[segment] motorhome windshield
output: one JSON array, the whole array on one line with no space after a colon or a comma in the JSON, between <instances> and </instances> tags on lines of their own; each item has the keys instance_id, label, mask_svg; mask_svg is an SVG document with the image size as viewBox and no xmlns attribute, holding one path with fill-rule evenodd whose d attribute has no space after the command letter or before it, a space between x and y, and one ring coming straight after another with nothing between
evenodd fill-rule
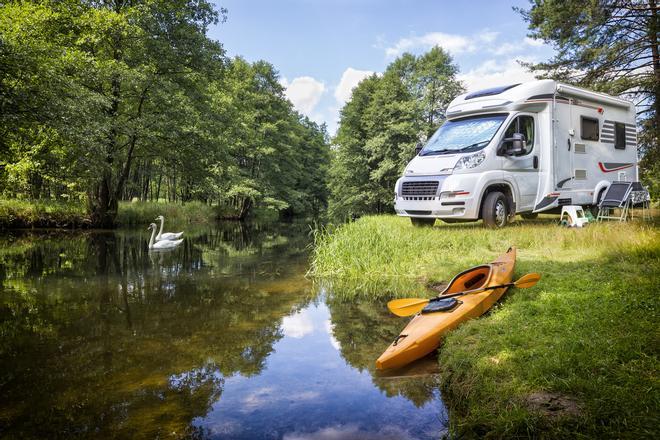
<instances>
[{"instance_id":1,"label":"motorhome windshield","mask_svg":"<svg viewBox=\"0 0 660 440\"><path fill-rule=\"evenodd\" d=\"M449 154L460 152L476 151L485 147L491 140L506 118L507 114L497 114L495 115L485 115L472 117L449 121L445 122L432 136L421 151L420 155L424 156L428 155Z\"/></svg>"}]
</instances>

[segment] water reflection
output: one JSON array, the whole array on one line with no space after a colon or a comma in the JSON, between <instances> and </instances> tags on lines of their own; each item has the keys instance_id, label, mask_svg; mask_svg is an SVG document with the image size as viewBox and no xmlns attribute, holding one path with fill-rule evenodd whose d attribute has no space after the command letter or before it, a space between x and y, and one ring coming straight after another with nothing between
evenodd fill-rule
<instances>
[{"instance_id":1,"label":"water reflection","mask_svg":"<svg viewBox=\"0 0 660 440\"><path fill-rule=\"evenodd\" d=\"M400 330L402 321L389 319L381 306L325 303L304 277L309 239L306 225L264 226L230 223L188 232L183 244L170 252L149 252L147 231L93 232L22 232L0 236L0 436L22 438L95 437L155 438L159 437L314 438L357 436L435 438L442 427L442 408L433 374L425 373L417 380L378 377L370 368L378 353ZM406 414L405 422L392 422L392 414Z\"/></svg>"}]
</instances>

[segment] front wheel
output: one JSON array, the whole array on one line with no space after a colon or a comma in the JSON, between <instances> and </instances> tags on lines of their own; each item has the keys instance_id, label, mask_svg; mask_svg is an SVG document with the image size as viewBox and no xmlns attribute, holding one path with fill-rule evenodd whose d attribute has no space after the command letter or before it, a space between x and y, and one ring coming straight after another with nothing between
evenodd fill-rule
<instances>
[{"instance_id":1,"label":"front wheel","mask_svg":"<svg viewBox=\"0 0 660 440\"><path fill-rule=\"evenodd\" d=\"M504 194L498 191L496 191L488 194L484 200L482 207L482 217L485 225L490 228L500 228L506 225L509 213L506 201Z\"/></svg>"},{"instance_id":2,"label":"front wheel","mask_svg":"<svg viewBox=\"0 0 660 440\"><path fill-rule=\"evenodd\" d=\"M413 226L418 227L431 227L433 226L435 222L435 218L421 218L411 217L411 222Z\"/></svg>"}]
</instances>

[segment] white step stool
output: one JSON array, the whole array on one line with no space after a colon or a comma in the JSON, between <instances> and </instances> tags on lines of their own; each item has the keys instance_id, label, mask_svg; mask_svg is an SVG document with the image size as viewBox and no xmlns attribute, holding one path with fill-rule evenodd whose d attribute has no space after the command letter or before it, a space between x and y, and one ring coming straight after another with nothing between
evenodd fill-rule
<instances>
[{"instance_id":1,"label":"white step stool","mask_svg":"<svg viewBox=\"0 0 660 440\"><path fill-rule=\"evenodd\" d=\"M582 227L590 221L586 217L584 211L582 207L577 205L569 205L564 207L563 205L560 218L560 224L565 225L571 227Z\"/></svg>"}]
</instances>

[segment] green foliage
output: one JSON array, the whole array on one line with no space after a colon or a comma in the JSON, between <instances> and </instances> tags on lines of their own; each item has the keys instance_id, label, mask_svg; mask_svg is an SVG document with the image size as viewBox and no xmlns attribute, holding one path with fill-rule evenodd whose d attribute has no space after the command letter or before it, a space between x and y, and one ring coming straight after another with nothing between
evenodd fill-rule
<instances>
[{"instance_id":1,"label":"green foliage","mask_svg":"<svg viewBox=\"0 0 660 440\"><path fill-rule=\"evenodd\" d=\"M6 200L0 199L0 229L9 228L42 227L80 227L89 226L89 220L83 204L79 202L71 202L42 200L38 201L18 200Z\"/></svg>"},{"instance_id":2,"label":"green foliage","mask_svg":"<svg viewBox=\"0 0 660 440\"><path fill-rule=\"evenodd\" d=\"M318 213L326 207L326 175L329 156L326 130L296 113L284 96L275 68L264 61L249 63L241 59L226 60L221 44L206 37L208 26L225 18L225 10L216 11L209 1L183 2L176 0L138 2L69 0L65 2L6 2L0 5L0 166L0 190L5 197L87 200L90 219L94 225L108 227L115 223L119 201L137 198L143 201L166 199L171 202L196 200L223 205L228 216L244 218L256 207L271 208L289 215Z\"/></svg>"},{"instance_id":3,"label":"green foliage","mask_svg":"<svg viewBox=\"0 0 660 440\"><path fill-rule=\"evenodd\" d=\"M464 89L456 79L457 69L449 55L440 48L436 47L419 57L406 53L390 64L382 76L373 75L360 83L353 91L352 96L341 111L340 125L334 141L337 147L332 162L330 173L330 183L331 197L329 206L331 217L344 218L365 214L391 211L394 185L406 164L414 154L415 145L429 136L445 118L444 111L449 102Z\"/></svg>"},{"instance_id":4,"label":"green foliage","mask_svg":"<svg viewBox=\"0 0 660 440\"><path fill-rule=\"evenodd\" d=\"M553 78L613 94L626 96L636 103L642 131L639 144L641 177L653 190L653 197L657 199L660 174L657 164L660 153L660 72L658 36L660 32L660 17L656 0L637 2L624 2L615 0L597 1L572 0L568 1L544 1L532 0L530 9L516 8L529 24L530 37L543 40L553 45L557 56L546 62L526 65L543 77Z\"/></svg>"},{"instance_id":5,"label":"green foliage","mask_svg":"<svg viewBox=\"0 0 660 440\"><path fill-rule=\"evenodd\" d=\"M446 225L430 228L413 228L407 219L390 216L369 216L318 235L310 274L328 284L335 301L364 297L375 298L432 296L426 285L447 280L463 269L490 261L514 244L519 248L515 276L538 271L543 277L533 289L511 289L491 312L452 331L439 351L445 403L450 410L450 428L457 437L474 438L651 438L657 429L658 361L658 309L657 280L660 275L660 235L656 224L634 222L591 224L583 229L562 228L547 219L528 221L499 230L487 230L478 225ZM529 398L534 393L550 393L577 401L579 415L575 417L560 411L543 414L543 407L534 407Z\"/></svg>"}]
</instances>

